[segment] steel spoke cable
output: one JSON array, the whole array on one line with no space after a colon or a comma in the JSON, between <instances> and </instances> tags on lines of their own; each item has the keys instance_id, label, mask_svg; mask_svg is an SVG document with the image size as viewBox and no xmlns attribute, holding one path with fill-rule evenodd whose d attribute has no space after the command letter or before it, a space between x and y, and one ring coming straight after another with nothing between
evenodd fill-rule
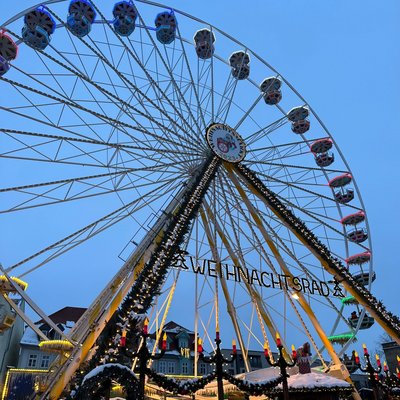
<instances>
[{"instance_id":1,"label":"steel spoke cable","mask_svg":"<svg viewBox=\"0 0 400 400\"><path fill-rule=\"evenodd\" d=\"M41 50L35 50L42 54L54 62L61 66L88 83L92 85L102 93L109 97L113 98L117 101L117 105L121 104L126 105L129 109L131 106L107 90L101 87L84 75L68 66L47 53ZM182 143L175 142L170 140L164 137L163 138L156 134L147 131L138 127L133 127L132 125L121 122L119 122L119 125L138 131L144 134L155 138L159 140L163 139L163 140L179 146L183 146ZM133 110L147 119L153 119L135 108ZM23 39L13 32L11 30L7 29L8 32L14 36L19 40ZM95 115L100 114L93 111L91 113ZM59 99L53 97L53 100L60 101ZM76 108L86 109L80 105L80 106ZM1 80L6 80L6 78L2 77ZM111 119L110 120L115 123L115 120ZM57 52L57 48L53 50ZM103 118L108 119L108 118L103 116ZM156 124L158 123L153 120ZM169 129L164 129L167 131ZM174 133L173 131L170 133Z\"/></svg>"},{"instance_id":2,"label":"steel spoke cable","mask_svg":"<svg viewBox=\"0 0 400 400\"><path fill-rule=\"evenodd\" d=\"M133 86L131 81L125 78L103 55L97 54L108 66L114 70L114 71L120 78L125 83L132 86L133 91L134 90L133 94L136 95L136 91L150 103L157 107L156 104L137 87ZM141 64L139 59L134 55L115 31L115 30L111 28L110 24L95 4L92 2L94 8L104 21L104 24L108 26L113 34L124 46L127 51L135 60L141 67L147 76L147 71ZM170 117L168 113L164 110L159 109L170 122L176 125L180 130L185 131L182 126L177 125L175 121ZM97 53L84 39L80 38L81 42L88 46L92 52ZM169 102L168 98L159 87L157 87L166 100ZM152 84L156 84L151 78L148 74L148 78ZM178 112L171 102L170 106L171 105L173 107L175 112ZM186 120L181 116L183 123ZM61 21L63 20L56 17Z\"/></svg>"},{"instance_id":3,"label":"steel spoke cable","mask_svg":"<svg viewBox=\"0 0 400 400\"><path fill-rule=\"evenodd\" d=\"M132 185L132 180L130 182L117 188L114 184L110 188L102 187L99 185L88 185L86 189L68 196L69 193L72 188L72 184L69 184L67 192L62 198L50 196L51 193L58 190L67 184L61 184L57 187L48 190L39 194L26 191L19 191L19 193L24 194L31 195L32 197L6 210L0 210L0 214L8 213L18 211L50 205L88 198L92 197L101 196L113 193L119 193L128 190L134 190L138 192L138 189L144 187L149 186L155 183L152 181L136 185ZM47 199L49 201L31 205L28 204L39 198L44 200ZM103 189L102 192L88 194L87 192L94 189ZM172 178L168 179L159 179L157 183L169 182ZM109 182L113 183L112 178L111 178L101 183L103 184Z\"/></svg>"},{"instance_id":4,"label":"steel spoke cable","mask_svg":"<svg viewBox=\"0 0 400 400\"><path fill-rule=\"evenodd\" d=\"M140 208L145 206L144 203L141 207L139 203L146 198L160 191L160 189L165 188L163 192L157 196L159 198L169 192L171 183L175 182L175 178L169 182L165 183L158 188L156 188L138 198L133 200L108 214L65 237L57 241L43 249L16 263L7 268L6 271L8 273L39 256L49 251L59 247L70 240L78 237L84 233L92 230L99 224L108 220L113 217L118 216L133 206L137 204ZM39 266L34 267L35 270L51 260L43 261ZM132 212L128 212L121 218L124 219ZM32 271L32 270L23 273L20 277L21 277ZM58 257L61 254L57 254ZM87 237L84 241L88 239ZM62 252L68 251L66 250Z\"/></svg>"},{"instance_id":5,"label":"steel spoke cable","mask_svg":"<svg viewBox=\"0 0 400 400\"><path fill-rule=\"evenodd\" d=\"M188 60L187 54L185 49L184 42L180 33L179 27L179 23L176 28L177 30L179 42L180 42L183 55L188 74L189 74L189 79L196 101L195 105L193 106L197 111L203 124L202 123L203 130L205 130L207 126L204 116L199 96L198 89L195 82L190 64ZM190 108L192 107L187 107Z\"/></svg>"},{"instance_id":6,"label":"steel spoke cable","mask_svg":"<svg viewBox=\"0 0 400 400\"><path fill-rule=\"evenodd\" d=\"M157 44L154 40L149 31L140 13L138 11L138 16L144 27L144 29L155 51L159 57L167 72L172 85L174 86L175 91L179 96L192 120L194 121L197 127L197 132L189 125L185 118L180 112L176 114L181 118L182 122L184 122L189 126L190 130L194 135L191 135L192 139L196 140L198 135L202 131L200 127L197 123L192 111L187 102L185 97L182 92L177 83L170 65L169 64L169 59L165 60ZM147 73L146 69L144 69L145 74L153 83L160 92L165 96L164 92L159 86ZM177 111L175 106L171 101L170 104L176 112ZM136 62L141 62L138 58ZM181 51L185 52L184 47ZM166 97L168 101L169 100L167 95ZM182 102L178 102L179 104Z\"/></svg>"},{"instance_id":7,"label":"steel spoke cable","mask_svg":"<svg viewBox=\"0 0 400 400\"><path fill-rule=\"evenodd\" d=\"M269 230L275 237L277 241L277 243L282 249L298 266L305 274L308 278L315 279L319 280L319 277L315 275L312 271L304 266L304 263L300 262L299 258L294 254L284 242L281 235L277 234L271 225L267 221L262 213L258 213L263 222ZM348 322L329 297L326 297L325 299L340 317L346 324L346 325L350 326ZM318 267L321 271L324 276L325 271L322 267Z\"/></svg>"},{"instance_id":8,"label":"steel spoke cable","mask_svg":"<svg viewBox=\"0 0 400 400\"><path fill-rule=\"evenodd\" d=\"M138 131L145 134L148 134L162 142L169 142L175 145L185 147L196 152L197 149L184 146L176 142L171 141L171 140L161 136L154 133L150 133L145 130L138 127L135 127L125 122L119 121L96 112L89 110L82 106L46 93L17 82L8 79L0 76L0 79L14 86L20 87L24 89L40 95L46 97L50 98L59 102L64 103L68 105L89 113L101 119L110 121L118 126L118 125Z\"/></svg>"}]
</instances>

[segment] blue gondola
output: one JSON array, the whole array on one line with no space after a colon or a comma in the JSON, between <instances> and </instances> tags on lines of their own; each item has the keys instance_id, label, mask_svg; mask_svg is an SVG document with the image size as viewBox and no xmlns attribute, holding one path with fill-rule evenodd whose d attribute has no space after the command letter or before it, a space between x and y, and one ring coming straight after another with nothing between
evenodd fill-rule
<instances>
[{"instance_id":1,"label":"blue gondola","mask_svg":"<svg viewBox=\"0 0 400 400\"><path fill-rule=\"evenodd\" d=\"M67 18L67 25L72 34L78 37L83 37L87 35L91 30L91 28L96 16L96 13L93 7L88 1L84 0L72 0L69 7L69 14Z\"/></svg>"},{"instance_id":2,"label":"blue gondola","mask_svg":"<svg viewBox=\"0 0 400 400\"><path fill-rule=\"evenodd\" d=\"M22 35L24 42L34 49L44 50L49 44L51 39L51 34L53 34L56 28L56 24L53 18L48 11L47 11L42 7L40 7L35 9L28 12L24 17L24 26L22 30Z\"/></svg>"},{"instance_id":3,"label":"blue gondola","mask_svg":"<svg viewBox=\"0 0 400 400\"><path fill-rule=\"evenodd\" d=\"M115 18L113 23L115 31L122 36L128 36L132 34L135 29L135 25L137 17L137 12L135 8L131 2L126 1L122 1L115 4L113 11L114 18Z\"/></svg>"},{"instance_id":4,"label":"blue gondola","mask_svg":"<svg viewBox=\"0 0 400 400\"><path fill-rule=\"evenodd\" d=\"M26 25L22 28L22 36L25 43L31 47L35 49L43 50L49 45L50 41L50 36L44 28L37 26L32 30Z\"/></svg>"},{"instance_id":5,"label":"blue gondola","mask_svg":"<svg viewBox=\"0 0 400 400\"><path fill-rule=\"evenodd\" d=\"M175 40L177 23L174 13L166 11L158 14L155 20L156 32L156 36L158 41L163 44L170 44Z\"/></svg>"},{"instance_id":6,"label":"blue gondola","mask_svg":"<svg viewBox=\"0 0 400 400\"><path fill-rule=\"evenodd\" d=\"M27 27L32 31L38 26L44 29L47 33L49 35L53 34L56 28L56 25L54 19L48 11L41 7L39 7L27 13L24 17L24 22Z\"/></svg>"}]
</instances>

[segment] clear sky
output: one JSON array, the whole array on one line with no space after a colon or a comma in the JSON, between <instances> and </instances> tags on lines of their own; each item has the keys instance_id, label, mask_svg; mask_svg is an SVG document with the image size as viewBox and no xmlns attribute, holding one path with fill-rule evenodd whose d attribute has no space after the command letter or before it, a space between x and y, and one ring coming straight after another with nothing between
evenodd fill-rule
<instances>
[{"instance_id":1,"label":"clear sky","mask_svg":"<svg viewBox=\"0 0 400 400\"><path fill-rule=\"evenodd\" d=\"M169 5L205 20L218 27L247 45L277 69L309 102L328 128L344 154L358 183L365 204L370 226L377 279L373 286L373 293L395 313L400 314L398 290L400 282L398 255L400 214L399 210L400 140L398 125L400 53L398 45L400 4L397 0L376 1L368 0L264 0L230 1L226 0L200 1L170 0ZM31 0L16 0L3 5L1 19L6 20L24 8L37 3ZM64 298L60 304L41 304L50 313L66 304ZM371 332L377 335L382 332L376 326ZM5 100L0 89L1 102Z\"/></svg>"}]
</instances>

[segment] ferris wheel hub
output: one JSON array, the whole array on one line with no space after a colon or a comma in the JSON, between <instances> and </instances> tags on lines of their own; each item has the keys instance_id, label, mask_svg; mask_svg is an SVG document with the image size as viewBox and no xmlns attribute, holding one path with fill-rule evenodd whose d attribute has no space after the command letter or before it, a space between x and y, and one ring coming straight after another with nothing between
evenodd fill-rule
<instances>
[{"instance_id":1,"label":"ferris wheel hub","mask_svg":"<svg viewBox=\"0 0 400 400\"><path fill-rule=\"evenodd\" d=\"M206 139L209 146L216 155L223 160L233 163L237 163L243 160L246 154L246 146L240 135L232 128L226 124L218 123L213 123L206 129Z\"/></svg>"}]
</instances>

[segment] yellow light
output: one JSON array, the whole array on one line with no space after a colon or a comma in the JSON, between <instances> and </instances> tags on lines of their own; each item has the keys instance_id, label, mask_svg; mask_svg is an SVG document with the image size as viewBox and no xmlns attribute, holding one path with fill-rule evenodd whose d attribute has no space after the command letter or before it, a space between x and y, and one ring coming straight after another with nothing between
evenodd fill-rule
<instances>
[{"instance_id":1,"label":"yellow light","mask_svg":"<svg viewBox=\"0 0 400 400\"><path fill-rule=\"evenodd\" d=\"M73 348L74 347L72 343L66 340L49 340L47 341L42 341L39 343L39 347L42 348L42 346L44 351L58 351L69 350Z\"/></svg>"},{"instance_id":2,"label":"yellow light","mask_svg":"<svg viewBox=\"0 0 400 400\"><path fill-rule=\"evenodd\" d=\"M293 299L298 300L299 300L299 297L297 293L293 293L292 296Z\"/></svg>"},{"instance_id":3,"label":"yellow light","mask_svg":"<svg viewBox=\"0 0 400 400\"><path fill-rule=\"evenodd\" d=\"M295 347L292 343L291 349L292 351L296 351Z\"/></svg>"},{"instance_id":4,"label":"yellow light","mask_svg":"<svg viewBox=\"0 0 400 400\"><path fill-rule=\"evenodd\" d=\"M377 361L378 359L379 361L379 355L377 353L375 356Z\"/></svg>"},{"instance_id":5,"label":"yellow light","mask_svg":"<svg viewBox=\"0 0 400 400\"><path fill-rule=\"evenodd\" d=\"M164 332L163 339L163 341L166 341L167 340L167 336L166 332Z\"/></svg>"},{"instance_id":6,"label":"yellow light","mask_svg":"<svg viewBox=\"0 0 400 400\"><path fill-rule=\"evenodd\" d=\"M11 276L10 279L20 286L24 291L27 289L28 285L28 283L16 277ZM0 282L8 283L8 280L6 276L2 275L0 277Z\"/></svg>"},{"instance_id":7,"label":"yellow light","mask_svg":"<svg viewBox=\"0 0 400 400\"><path fill-rule=\"evenodd\" d=\"M362 344L363 349L366 349L366 344Z\"/></svg>"},{"instance_id":8,"label":"yellow light","mask_svg":"<svg viewBox=\"0 0 400 400\"><path fill-rule=\"evenodd\" d=\"M202 345L202 339L200 338L198 338L198 344L201 345Z\"/></svg>"},{"instance_id":9,"label":"yellow light","mask_svg":"<svg viewBox=\"0 0 400 400\"><path fill-rule=\"evenodd\" d=\"M43 373L47 373L50 371L48 370L42 370L28 369L24 369L12 368L7 371L7 372L5 381L2 395L1 400L5 400L7 396L8 392L8 385L10 377L10 374L14 372L29 373L35 373L35 374L39 373L39 374Z\"/></svg>"},{"instance_id":10,"label":"yellow light","mask_svg":"<svg viewBox=\"0 0 400 400\"><path fill-rule=\"evenodd\" d=\"M268 349L268 344L266 341L264 344L264 349Z\"/></svg>"},{"instance_id":11,"label":"yellow light","mask_svg":"<svg viewBox=\"0 0 400 400\"><path fill-rule=\"evenodd\" d=\"M384 362L384 366L387 366L387 364L385 360Z\"/></svg>"},{"instance_id":12,"label":"yellow light","mask_svg":"<svg viewBox=\"0 0 400 400\"><path fill-rule=\"evenodd\" d=\"M358 358L358 352L356 350L354 354L356 358L357 356Z\"/></svg>"}]
</instances>

